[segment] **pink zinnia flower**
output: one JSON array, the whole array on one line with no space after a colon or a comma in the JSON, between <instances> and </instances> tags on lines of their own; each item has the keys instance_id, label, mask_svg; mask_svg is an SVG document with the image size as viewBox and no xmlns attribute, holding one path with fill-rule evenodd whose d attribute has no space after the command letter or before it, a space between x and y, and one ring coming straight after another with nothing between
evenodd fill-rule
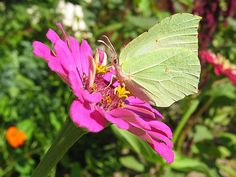
<instances>
[{"instance_id":1,"label":"pink zinnia flower","mask_svg":"<svg viewBox=\"0 0 236 177\"><path fill-rule=\"evenodd\" d=\"M173 162L174 156L172 149L173 146L171 141L172 133L169 127L161 121L163 117L158 111L154 109L147 103L135 97L122 85L113 78L114 70L112 66L108 66L106 54L97 48L95 56L93 56L92 50L85 39L80 45L75 38L66 35L61 25L57 24L63 34L63 40L58 36L56 32L51 29L46 33L47 38L52 42L53 50L44 44L38 41L33 42L34 54L42 58L47 62L50 69L58 74L71 88L77 99L73 101L70 110L70 117L76 126L87 129L90 132L98 132L104 129L107 123L115 124L119 128L128 131L139 137L146 142L169 163Z\"/></svg>"},{"instance_id":2,"label":"pink zinnia flower","mask_svg":"<svg viewBox=\"0 0 236 177\"><path fill-rule=\"evenodd\" d=\"M228 60L221 55L219 54L215 55L212 51L208 50L201 50L199 53L200 58L204 61L208 62L209 63L214 67L214 71L216 75L221 75L219 74L225 75L236 87L236 65L234 65Z\"/></svg>"}]
</instances>

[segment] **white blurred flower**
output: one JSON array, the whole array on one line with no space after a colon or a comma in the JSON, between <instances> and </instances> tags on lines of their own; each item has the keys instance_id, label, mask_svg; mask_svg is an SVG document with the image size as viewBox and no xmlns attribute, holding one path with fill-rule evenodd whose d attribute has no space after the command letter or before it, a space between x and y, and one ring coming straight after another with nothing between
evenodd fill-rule
<instances>
[{"instance_id":1,"label":"white blurred flower","mask_svg":"<svg viewBox=\"0 0 236 177\"><path fill-rule=\"evenodd\" d=\"M38 24L38 23L40 19L40 15L37 10L38 10L38 7L34 5L26 9L26 12L30 15L32 16L32 22L31 20L32 24Z\"/></svg>"},{"instance_id":2,"label":"white blurred flower","mask_svg":"<svg viewBox=\"0 0 236 177\"><path fill-rule=\"evenodd\" d=\"M37 6L34 5L26 9L26 12L30 15L31 15L37 11Z\"/></svg>"},{"instance_id":3,"label":"white blurred flower","mask_svg":"<svg viewBox=\"0 0 236 177\"><path fill-rule=\"evenodd\" d=\"M63 15L63 18L62 23L66 26L71 27L73 31L85 31L87 28L87 26L84 20L84 16L83 11L81 6L72 4L72 3L61 0L58 4L57 11Z\"/></svg>"},{"instance_id":4,"label":"white blurred flower","mask_svg":"<svg viewBox=\"0 0 236 177\"><path fill-rule=\"evenodd\" d=\"M5 4L3 3L5 2L0 2L0 11L4 11L6 8Z\"/></svg>"}]
</instances>

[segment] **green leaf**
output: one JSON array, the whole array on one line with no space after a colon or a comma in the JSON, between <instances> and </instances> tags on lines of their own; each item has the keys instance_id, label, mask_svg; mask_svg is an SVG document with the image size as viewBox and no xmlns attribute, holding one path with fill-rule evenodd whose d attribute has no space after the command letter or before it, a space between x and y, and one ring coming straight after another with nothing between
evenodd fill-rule
<instances>
[{"instance_id":1,"label":"green leaf","mask_svg":"<svg viewBox=\"0 0 236 177\"><path fill-rule=\"evenodd\" d=\"M223 96L227 97L231 99L236 99L236 91L235 86L230 83L229 81L225 80L226 81L221 83L223 84L213 84L211 88L211 89L208 90L207 93L212 96L217 97Z\"/></svg>"},{"instance_id":2,"label":"green leaf","mask_svg":"<svg viewBox=\"0 0 236 177\"><path fill-rule=\"evenodd\" d=\"M138 6L139 11L142 12L143 15L145 16L149 16L151 13L150 8L151 4L150 1L144 0L140 0Z\"/></svg>"},{"instance_id":3,"label":"green leaf","mask_svg":"<svg viewBox=\"0 0 236 177\"><path fill-rule=\"evenodd\" d=\"M156 22L157 21L156 18L149 17L137 16L128 16L128 21L129 23L134 25L135 26L145 29L147 29L154 25Z\"/></svg>"},{"instance_id":4,"label":"green leaf","mask_svg":"<svg viewBox=\"0 0 236 177\"><path fill-rule=\"evenodd\" d=\"M17 126L18 127L20 131L24 131L26 134L27 140L30 140L32 136L33 132L35 128L35 124L31 119L27 119L25 120L24 120L18 123Z\"/></svg>"},{"instance_id":5,"label":"green leaf","mask_svg":"<svg viewBox=\"0 0 236 177\"><path fill-rule=\"evenodd\" d=\"M223 132L220 134L220 138L224 139L229 140L230 144L236 146L236 138L235 134L227 132Z\"/></svg>"},{"instance_id":6,"label":"green leaf","mask_svg":"<svg viewBox=\"0 0 236 177\"><path fill-rule=\"evenodd\" d=\"M223 146L218 146L218 149L221 155L221 158L226 158L230 156L231 156L231 152L227 147Z\"/></svg>"},{"instance_id":7,"label":"green leaf","mask_svg":"<svg viewBox=\"0 0 236 177\"><path fill-rule=\"evenodd\" d=\"M116 128L113 124L112 127L111 125L112 129L115 134L124 141L137 153L143 157L147 160L154 163L160 162L158 163L163 163L163 161L161 157L145 142L139 139L139 138L127 131Z\"/></svg>"},{"instance_id":8,"label":"green leaf","mask_svg":"<svg viewBox=\"0 0 236 177\"><path fill-rule=\"evenodd\" d=\"M175 158L174 162L170 165L170 167L176 170L184 171L185 172L196 171L204 173L208 177L219 177L219 175L210 169L207 165L196 159L186 157L176 152L175 154Z\"/></svg>"},{"instance_id":9,"label":"green leaf","mask_svg":"<svg viewBox=\"0 0 236 177\"><path fill-rule=\"evenodd\" d=\"M144 170L145 169L143 164L141 163L136 159L132 156L125 156L127 157L122 157L119 159L122 165L127 168L131 169L138 172L143 172Z\"/></svg>"},{"instance_id":10,"label":"green leaf","mask_svg":"<svg viewBox=\"0 0 236 177\"><path fill-rule=\"evenodd\" d=\"M203 140L211 140L213 139L213 135L212 134L208 129L208 128L202 125L196 125L195 127L195 131L193 137L194 135L194 140L195 144L197 142L199 142Z\"/></svg>"},{"instance_id":11,"label":"green leaf","mask_svg":"<svg viewBox=\"0 0 236 177\"><path fill-rule=\"evenodd\" d=\"M178 0L179 2L187 6L188 6L192 7L194 2L192 1L194 0Z\"/></svg>"}]
</instances>

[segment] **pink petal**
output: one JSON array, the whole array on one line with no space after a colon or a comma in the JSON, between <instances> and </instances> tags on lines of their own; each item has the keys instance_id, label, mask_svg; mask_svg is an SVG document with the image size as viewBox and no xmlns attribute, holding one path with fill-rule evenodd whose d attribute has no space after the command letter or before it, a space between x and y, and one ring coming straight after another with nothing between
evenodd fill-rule
<instances>
[{"instance_id":1,"label":"pink petal","mask_svg":"<svg viewBox=\"0 0 236 177\"><path fill-rule=\"evenodd\" d=\"M74 94L80 99L78 100L83 100L82 93L83 84L79 74L77 73L79 72L71 71L69 74L69 79L70 85Z\"/></svg>"},{"instance_id":2,"label":"pink petal","mask_svg":"<svg viewBox=\"0 0 236 177\"><path fill-rule=\"evenodd\" d=\"M70 44L70 48L74 59L74 62L76 66L77 70L79 72L81 79L83 76L83 70L80 57L80 47L79 43L76 39L71 36L69 36L68 39Z\"/></svg>"},{"instance_id":3,"label":"pink petal","mask_svg":"<svg viewBox=\"0 0 236 177\"><path fill-rule=\"evenodd\" d=\"M156 120L152 120L154 121L149 121L150 126L151 126L153 131L155 131L155 129L158 131L163 131L161 132L165 133L168 138L172 138L172 132L170 128L164 123L160 121Z\"/></svg>"},{"instance_id":4,"label":"pink petal","mask_svg":"<svg viewBox=\"0 0 236 177\"><path fill-rule=\"evenodd\" d=\"M99 56L99 62L98 63L99 65L103 65L104 66L108 64L107 60L107 56L105 52L100 49L97 49L97 52Z\"/></svg>"},{"instance_id":5,"label":"pink petal","mask_svg":"<svg viewBox=\"0 0 236 177\"><path fill-rule=\"evenodd\" d=\"M85 76L88 76L89 70L88 56L92 56L92 50L90 46L89 45L86 40L83 40L80 48L80 61L81 59L82 68L83 72L87 75Z\"/></svg>"},{"instance_id":6,"label":"pink petal","mask_svg":"<svg viewBox=\"0 0 236 177\"><path fill-rule=\"evenodd\" d=\"M152 143L152 139L146 132L146 131L135 126L131 125L130 124L128 131L139 137L141 139L149 143Z\"/></svg>"},{"instance_id":7,"label":"pink petal","mask_svg":"<svg viewBox=\"0 0 236 177\"><path fill-rule=\"evenodd\" d=\"M219 66L215 66L214 71L214 72L216 75L220 75L221 74L221 70L222 70Z\"/></svg>"},{"instance_id":8,"label":"pink petal","mask_svg":"<svg viewBox=\"0 0 236 177\"><path fill-rule=\"evenodd\" d=\"M102 50L98 48L97 51L99 55L99 58L101 63L100 64L103 62L104 56L104 51L102 51Z\"/></svg>"},{"instance_id":9,"label":"pink petal","mask_svg":"<svg viewBox=\"0 0 236 177\"><path fill-rule=\"evenodd\" d=\"M129 105L141 105L145 104L145 102L141 100L136 97L132 96L128 97L126 100L128 101Z\"/></svg>"},{"instance_id":10,"label":"pink petal","mask_svg":"<svg viewBox=\"0 0 236 177\"><path fill-rule=\"evenodd\" d=\"M43 43L38 41L34 41L33 44L33 51L34 55L42 58L47 62L51 59L52 59L56 58L51 54L51 51L49 47Z\"/></svg>"},{"instance_id":11,"label":"pink petal","mask_svg":"<svg viewBox=\"0 0 236 177\"><path fill-rule=\"evenodd\" d=\"M165 143L157 141L153 141L154 143L155 144L150 144L157 153L165 159L167 163L172 163L174 159L174 153L171 148L166 145Z\"/></svg>"},{"instance_id":12,"label":"pink petal","mask_svg":"<svg viewBox=\"0 0 236 177\"><path fill-rule=\"evenodd\" d=\"M115 109L111 111L110 110L110 114L114 117L120 118L121 119L125 121L130 124L132 124L136 126L141 128L142 129L151 129L151 126L150 128L149 123L145 122L142 118L138 117L138 115L131 111L121 108L116 108L118 109Z\"/></svg>"},{"instance_id":13,"label":"pink petal","mask_svg":"<svg viewBox=\"0 0 236 177\"><path fill-rule=\"evenodd\" d=\"M109 113L108 113L102 109L100 108L98 108L98 111L101 112L108 121L114 124L119 128L125 130L127 130L129 128L129 124L120 117L115 117L118 115L116 114L112 115Z\"/></svg>"},{"instance_id":14,"label":"pink petal","mask_svg":"<svg viewBox=\"0 0 236 177\"><path fill-rule=\"evenodd\" d=\"M65 31L61 23L56 23L56 26L61 30L63 37L64 41L66 41L67 40L67 36Z\"/></svg>"},{"instance_id":15,"label":"pink petal","mask_svg":"<svg viewBox=\"0 0 236 177\"><path fill-rule=\"evenodd\" d=\"M92 56L88 56L89 65L89 69L88 82L89 87L92 87L95 79L96 71L96 65L94 59L93 60Z\"/></svg>"},{"instance_id":16,"label":"pink petal","mask_svg":"<svg viewBox=\"0 0 236 177\"><path fill-rule=\"evenodd\" d=\"M126 104L129 105L142 108L149 110L154 113L156 118L163 118L162 114L157 111L157 110L153 108L147 103L133 96L131 96L126 99Z\"/></svg>"},{"instance_id":17,"label":"pink petal","mask_svg":"<svg viewBox=\"0 0 236 177\"><path fill-rule=\"evenodd\" d=\"M167 137L161 133L156 131L152 131L146 130L147 133L152 136L152 138L163 141L169 148L173 148L173 144L171 140Z\"/></svg>"},{"instance_id":18,"label":"pink petal","mask_svg":"<svg viewBox=\"0 0 236 177\"><path fill-rule=\"evenodd\" d=\"M116 79L113 78L113 80L112 79L113 76L114 77L116 74L115 71L113 67L111 67L109 68L110 72L107 72L107 73L103 75L103 79L110 83L112 81L113 81L114 83L112 85L112 86L117 87L120 85L118 81L117 81L114 82L114 80Z\"/></svg>"},{"instance_id":19,"label":"pink petal","mask_svg":"<svg viewBox=\"0 0 236 177\"><path fill-rule=\"evenodd\" d=\"M85 100L90 103L97 103L101 101L102 97L100 93L99 92L95 93L90 93L86 90L83 91L83 96L84 100Z\"/></svg>"},{"instance_id":20,"label":"pink petal","mask_svg":"<svg viewBox=\"0 0 236 177\"><path fill-rule=\"evenodd\" d=\"M149 135L147 131L142 130L134 126L130 125L129 131L137 136L143 140L149 143L152 148L161 156L168 162L166 163L172 163L174 159L174 154L171 148L166 145L165 143L161 142L158 140L154 138L153 138Z\"/></svg>"},{"instance_id":21,"label":"pink petal","mask_svg":"<svg viewBox=\"0 0 236 177\"><path fill-rule=\"evenodd\" d=\"M49 29L46 35L47 38L51 41L53 45L57 42L58 38L59 40L60 38L56 32L54 30L50 29Z\"/></svg>"},{"instance_id":22,"label":"pink petal","mask_svg":"<svg viewBox=\"0 0 236 177\"><path fill-rule=\"evenodd\" d=\"M127 109L134 112L140 116L143 117L147 117L153 119L155 118L155 114L148 109L146 109L143 107L137 106L133 106L127 105L126 104L125 109Z\"/></svg>"},{"instance_id":23,"label":"pink petal","mask_svg":"<svg viewBox=\"0 0 236 177\"><path fill-rule=\"evenodd\" d=\"M101 94L97 92L98 93L92 93L92 94L88 92L89 91L83 89L83 84L81 79L78 73L78 72L71 71L69 74L69 79L72 90L74 94L78 97L81 102L86 101L90 103L96 103L100 102L102 98Z\"/></svg>"},{"instance_id":24,"label":"pink petal","mask_svg":"<svg viewBox=\"0 0 236 177\"><path fill-rule=\"evenodd\" d=\"M74 60L70 50L69 49L66 43L60 39L59 38L55 44L55 50L57 57L61 64L64 69L69 73L70 71L74 71L76 70Z\"/></svg>"},{"instance_id":25,"label":"pink petal","mask_svg":"<svg viewBox=\"0 0 236 177\"><path fill-rule=\"evenodd\" d=\"M67 75L61 65L59 61L55 58L56 59L53 59L48 62L48 66L51 70L55 72L62 78L63 78L64 82L65 80L67 84L68 82L67 83L68 79Z\"/></svg>"},{"instance_id":26,"label":"pink petal","mask_svg":"<svg viewBox=\"0 0 236 177\"><path fill-rule=\"evenodd\" d=\"M85 128L90 132L98 132L104 129L106 122L106 121L104 118L98 111L91 108L91 105L87 104L81 104L81 102L77 100L74 100L70 108L70 115L72 120L78 127Z\"/></svg>"},{"instance_id":27,"label":"pink petal","mask_svg":"<svg viewBox=\"0 0 236 177\"><path fill-rule=\"evenodd\" d=\"M107 72L107 73L103 75L103 78L108 82L110 82L113 75L114 77L116 75L115 71L113 67L111 67L109 68L110 72Z\"/></svg>"}]
</instances>

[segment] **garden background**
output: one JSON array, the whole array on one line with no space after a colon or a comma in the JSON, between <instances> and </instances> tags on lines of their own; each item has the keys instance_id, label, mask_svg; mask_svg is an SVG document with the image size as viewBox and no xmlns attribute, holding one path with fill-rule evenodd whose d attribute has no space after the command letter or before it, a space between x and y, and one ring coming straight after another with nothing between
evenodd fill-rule
<instances>
[{"instance_id":1,"label":"garden background","mask_svg":"<svg viewBox=\"0 0 236 177\"><path fill-rule=\"evenodd\" d=\"M78 40L87 39L94 48L101 44L96 42L104 34L108 36L114 45L117 51L131 40L165 17L178 12L186 12L198 14L203 17L199 30L200 34L199 55L202 66L201 81L199 87L199 93L184 99L167 108L157 108L164 115L166 124L170 126L174 133L175 159L173 164L168 165L146 144L127 132L119 130L114 127L109 127L97 134L87 134L71 148L57 166L56 177L103 176L112 176L119 177L138 176L147 177L151 176L172 177L236 177L236 94L236 41L236 0L162 0L158 1L152 0L75 0L67 1L45 0L41 1L33 0L6 0L0 2L0 155L0 177L28 177L39 161L41 156L46 152L68 115L71 91L57 76L48 69L47 65L42 59L34 57L32 53L32 41L37 40L48 43L45 36L46 32L50 28L56 29L55 22L62 22L68 34L73 34ZM6 140L6 132L10 126L15 126L26 134L26 140L23 145L16 148L12 147Z\"/></svg>"}]
</instances>

